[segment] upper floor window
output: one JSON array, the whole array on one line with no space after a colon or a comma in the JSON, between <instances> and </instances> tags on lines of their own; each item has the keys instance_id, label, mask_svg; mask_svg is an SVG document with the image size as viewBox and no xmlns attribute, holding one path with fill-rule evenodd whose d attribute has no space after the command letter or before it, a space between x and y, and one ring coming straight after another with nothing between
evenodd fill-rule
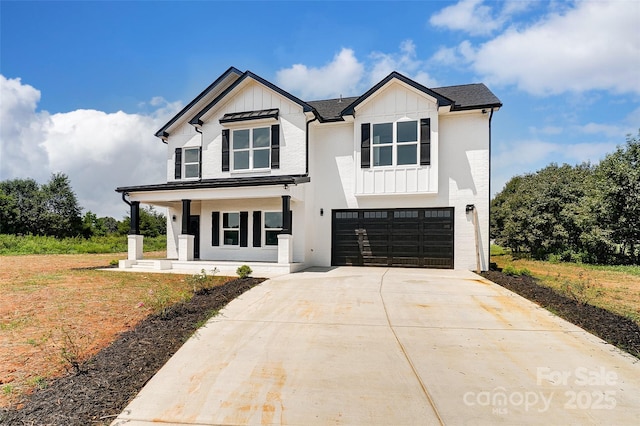
<instances>
[{"instance_id":1,"label":"upper floor window","mask_svg":"<svg viewBox=\"0 0 640 426\"><path fill-rule=\"evenodd\" d=\"M200 148L185 148L184 151L184 178L199 178Z\"/></svg>"},{"instance_id":2,"label":"upper floor window","mask_svg":"<svg viewBox=\"0 0 640 426\"><path fill-rule=\"evenodd\" d=\"M400 121L392 123L376 123L372 124L366 123L361 123L361 168L410 165L431 165L431 141L430 118L425 118L420 120Z\"/></svg>"},{"instance_id":3,"label":"upper floor window","mask_svg":"<svg viewBox=\"0 0 640 426\"><path fill-rule=\"evenodd\" d=\"M176 148L175 153L175 172L174 179L201 178L201 147L195 147L193 148Z\"/></svg>"},{"instance_id":4,"label":"upper floor window","mask_svg":"<svg viewBox=\"0 0 640 426\"><path fill-rule=\"evenodd\" d=\"M418 156L418 130L417 121L402 121L404 122L373 124L373 151L373 166L410 165L418 164L417 160Z\"/></svg>"},{"instance_id":5,"label":"upper floor window","mask_svg":"<svg viewBox=\"0 0 640 426\"><path fill-rule=\"evenodd\" d=\"M268 126L263 128L244 129L232 131L232 146L233 170L265 169L270 167L271 137L271 130Z\"/></svg>"}]
</instances>

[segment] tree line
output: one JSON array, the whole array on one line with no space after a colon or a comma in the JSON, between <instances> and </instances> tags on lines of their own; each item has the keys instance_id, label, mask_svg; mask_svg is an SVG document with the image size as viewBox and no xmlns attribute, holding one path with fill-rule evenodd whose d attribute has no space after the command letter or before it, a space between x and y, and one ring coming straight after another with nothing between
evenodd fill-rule
<instances>
[{"instance_id":1,"label":"tree line","mask_svg":"<svg viewBox=\"0 0 640 426\"><path fill-rule=\"evenodd\" d=\"M119 221L111 217L100 217L88 210L83 216L82 211L67 175L63 173L55 173L46 184L39 184L31 178L0 181L0 234L51 236L58 238L75 237L89 238L93 236L118 235L126 235L130 228L130 217L126 216ZM151 207L140 209L140 234L150 237L155 237L166 233L166 216Z\"/></svg>"},{"instance_id":2,"label":"tree line","mask_svg":"<svg viewBox=\"0 0 640 426\"><path fill-rule=\"evenodd\" d=\"M533 258L603 264L640 263L640 130L635 138L628 134L625 144L609 154L597 165L585 163L574 166L552 164L534 173L513 177L491 202L491 237L498 244L517 252L529 252Z\"/></svg>"}]
</instances>

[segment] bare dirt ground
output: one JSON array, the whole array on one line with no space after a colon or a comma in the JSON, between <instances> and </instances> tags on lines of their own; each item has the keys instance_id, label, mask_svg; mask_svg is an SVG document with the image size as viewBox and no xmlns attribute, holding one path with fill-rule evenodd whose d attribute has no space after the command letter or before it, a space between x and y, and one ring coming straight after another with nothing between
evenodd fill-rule
<instances>
[{"instance_id":1,"label":"bare dirt ground","mask_svg":"<svg viewBox=\"0 0 640 426\"><path fill-rule=\"evenodd\" d=\"M199 291L189 302L175 305L162 314L154 314L144 319L132 330L120 334L114 342L80 365L77 371L52 381L46 388L37 390L21 403L22 409L0 409L0 423L20 425L107 425L120 413L144 385L203 323L231 300L261 282L261 279L247 278L232 280L220 286Z\"/></svg>"},{"instance_id":2,"label":"bare dirt ground","mask_svg":"<svg viewBox=\"0 0 640 426\"><path fill-rule=\"evenodd\" d=\"M111 260L126 257L126 254L0 256L0 357L0 407L19 404L23 395L36 388L47 387L49 379L63 374L72 367L72 363L84 361L112 342L119 333L129 330L153 312L183 298L190 291L184 276L171 274L138 274L110 271L98 271L92 268L108 266ZM222 284L230 278L215 277L210 285ZM147 253L148 257L163 253Z\"/></svg>"}]
</instances>

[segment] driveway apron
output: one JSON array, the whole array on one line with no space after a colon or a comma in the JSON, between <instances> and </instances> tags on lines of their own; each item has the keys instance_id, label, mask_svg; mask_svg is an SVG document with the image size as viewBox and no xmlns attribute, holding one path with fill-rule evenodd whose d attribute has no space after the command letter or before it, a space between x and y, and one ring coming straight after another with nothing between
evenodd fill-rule
<instances>
[{"instance_id":1,"label":"driveway apron","mask_svg":"<svg viewBox=\"0 0 640 426\"><path fill-rule=\"evenodd\" d=\"M221 313L196 332L143 389L111 425L187 424L197 425L283 424L300 425L563 424L640 424L640 361L513 293L468 271L340 267L325 269L314 269L269 280L232 301Z\"/></svg>"}]
</instances>

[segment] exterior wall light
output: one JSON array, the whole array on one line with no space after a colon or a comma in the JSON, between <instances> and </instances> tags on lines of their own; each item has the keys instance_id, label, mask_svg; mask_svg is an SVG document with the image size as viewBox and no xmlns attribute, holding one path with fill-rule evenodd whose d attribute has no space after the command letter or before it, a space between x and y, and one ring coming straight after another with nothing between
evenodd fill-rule
<instances>
[{"instance_id":1,"label":"exterior wall light","mask_svg":"<svg viewBox=\"0 0 640 426\"><path fill-rule=\"evenodd\" d=\"M322 207L320 210L320 216L323 216L324 215L324 211Z\"/></svg>"}]
</instances>

